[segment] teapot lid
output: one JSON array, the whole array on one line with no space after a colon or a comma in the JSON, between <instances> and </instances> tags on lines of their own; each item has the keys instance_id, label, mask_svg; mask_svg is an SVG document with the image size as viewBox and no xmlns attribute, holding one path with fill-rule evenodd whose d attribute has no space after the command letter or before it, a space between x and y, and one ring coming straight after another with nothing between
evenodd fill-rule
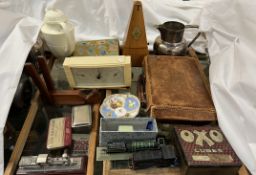
<instances>
[{"instance_id":1,"label":"teapot lid","mask_svg":"<svg viewBox=\"0 0 256 175\"><path fill-rule=\"evenodd\" d=\"M61 10L57 9L49 9L51 10L47 10L45 15L44 20L46 22L54 22L59 21L57 22L61 21L63 22L67 21L67 18L66 17Z\"/></svg>"}]
</instances>

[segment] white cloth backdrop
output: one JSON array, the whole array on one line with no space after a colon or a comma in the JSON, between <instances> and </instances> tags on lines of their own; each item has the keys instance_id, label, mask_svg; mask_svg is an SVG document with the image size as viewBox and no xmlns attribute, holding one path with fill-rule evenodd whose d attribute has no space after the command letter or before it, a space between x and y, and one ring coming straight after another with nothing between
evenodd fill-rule
<instances>
[{"instance_id":1,"label":"white cloth backdrop","mask_svg":"<svg viewBox=\"0 0 256 175\"><path fill-rule=\"evenodd\" d=\"M204 8L201 17L201 29L207 33L209 43L208 45L211 59L210 74L210 80L211 90L215 106L217 110L218 119L220 126L240 158L247 166L250 170L252 174L256 174L256 88L256 42L256 31L255 33L256 23L255 13L256 7L256 1L242 0L216 0Z\"/></svg>"},{"instance_id":2,"label":"white cloth backdrop","mask_svg":"<svg viewBox=\"0 0 256 175\"><path fill-rule=\"evenodd\" d=\"M0 145L0 174L3 174L3 147L4 143L3 138L3 131L9 110L10 106L16 90L22 71L26 58L33 44L36 40L40 27L40 22L34 19L29 17L25 17L19 14L16 14L2 10L0 8L0 71L0 83L1 81L0 90Z\"/></svg>"},{"instance_id":3,"label":"white cloth backdrop","mask_svg":"<svg viewBox=\"0 0 256 175\"><path fill-rule=\"evenodd\" d=\"M253 30L256 26L256 21L253 17L253 13L256 8L256 2L245 0L195 0L191 1L171 0L142 0L148 42L151 44L159 33L153 26L171 20L177 20L186 24L201 24L200 28L207 33L210 54L212 63L210 69L210 79L211 87L214 103L217 109L218 117L221 128L239 156L254 175L256 173L256 137L252 137L256 130L256 121L254 116L255 110L256 82L254 77L256 62L254 58L255 52L253 49L255 37ZM0 9L4 9L7 11L0 11L0 22L1 26L0 31L0 80L5 85L0 87L0 96L4 97L0 105L1 122L0 131L3 130L4 125L23 65L29 50L36 38L40 26L40 22L17 14L12 14L8 11L21 14L32 17L40 21L42 21L46 8L57 8L62 10L65 14L74 24L76 40L110 38L117 37L122 41L127 27L132 5L132 0L18 0L0 0ZM0 158L1 169L3 172L3 136L1 131L0 143L1 143ZM204 51L202 47L206 42L201 38L194 46L199 45L198 50Z\"/></svg>"}]
</instances>

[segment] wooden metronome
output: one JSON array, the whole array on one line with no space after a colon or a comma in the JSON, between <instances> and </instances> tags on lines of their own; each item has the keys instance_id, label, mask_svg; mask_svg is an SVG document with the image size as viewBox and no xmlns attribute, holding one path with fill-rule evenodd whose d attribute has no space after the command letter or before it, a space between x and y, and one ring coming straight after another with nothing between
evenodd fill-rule
<instances>
[{"instance_id":1,"label":"wooden metronome","mask_svg":"<svg viewBox=\"0 0 256 175\"><path fill-rule=\"evenodd\" d=\"M144 21L142 6L141 2L139 1L134 1L133 8L129 24L129 26L126 38L124 44L122 54L125 55L131 55L132 65L132 66L137 67L138 67L142 66L142 62L145 56L149 53L148 51L146 35Z\"/></svg>"}]
</instances>

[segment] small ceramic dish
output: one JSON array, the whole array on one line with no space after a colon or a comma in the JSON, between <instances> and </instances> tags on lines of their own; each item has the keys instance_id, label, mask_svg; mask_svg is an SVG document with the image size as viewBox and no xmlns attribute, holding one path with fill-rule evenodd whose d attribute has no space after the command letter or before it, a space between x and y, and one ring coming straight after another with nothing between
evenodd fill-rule
<instances>
[{"instance_id":1,"label":"small ceramic dish","mask_svg":"<svg viewBox=\"0 0 256 175\"><path fill-rule=\"evenodd\" d=\"M101 106L100 107L100 111L101 115L105 118L133 118L137 116L139 112L140 107L140 103L139 99L135 96L130 94L114 94L105 98Z\"/></svg>"}]
</instances>

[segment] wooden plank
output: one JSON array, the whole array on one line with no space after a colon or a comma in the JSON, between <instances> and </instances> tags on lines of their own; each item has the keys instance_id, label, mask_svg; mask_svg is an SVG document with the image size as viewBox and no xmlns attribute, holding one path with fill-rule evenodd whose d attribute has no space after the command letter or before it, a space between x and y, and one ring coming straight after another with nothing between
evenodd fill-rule
<instances>
[{"instance_id":1,"label":"wooden plank","mask_svg":"<svg viewBox=\"0 0 256 175\"><path fill-rule=\"evenodd\" d=\"M122 174L129 175L154 175L158 174L165 175L181 175L181 173L179 168L158 168L154 167L145 169L137 170L133 170L128 168L120 169L111 169L111 161L107 160L105 161L103 161L103 175L118 175Z\"/></svg>"},{"instance_id":2,"label":"wooden plank","mask_svg":"<svg viewBox=\"0 0 256 175\"><path fill-rule=\"evenodd\" d=\"M106 97L111 95L112 93L112 91L110 90L106 90Z\"/></svg>"},{"instance_id":3,"label":"wooden plank","mask_svg":"<svg viewBox=\"0 0 256 175\"><path fill-rule=\"evenodd\" d=\"M153 175L157 174L166 175L180 175L182 174L180 168L158 168L154 167L140 170L135 170L137 171L128 168L120 169L112 169L111 166L111 161L107 160L105 161L103 161L103 175L118 175L122 174L127 175ZM240 169L238 173L238 175L249 175L249 174L245 166L243 165Z\"/></svg>"},{"instance_id":4,"label":"wooden plank","mask_svg":"<svg viewBox=\"0 0 256 175\"><path fill-rule=\"evenodd\" d=\"M181 175L181 172L179 168L154 168L154 167L146 169L138 170L134 170L126 168L127 169L111 169L111 161L106 160L106 161L103 162L103 175L118 175L122 174L129 175L153 175L157 174L166 175ZM248 171L246 170L245 166L242 166L239 171L239 175L249 175Z\"/></svg>"},{"instance_id":5,"label":"wooden plank","mask_svg":"<svg viewBox=\"0 0 256 175\"><path fill-rule=\"evenodd\" d=\"M42 72L44 80L45 80L45 83L47 87L48 91L52 91L55 90L54 83L50 73L50 70L49 65L48 65L46 60L45 57L41 56L39 56L38 59L38 63Z\"/></svg>"},{"instance_id":6,"label":"wooden plank","mask_svg":"<svg viewBox=\"0 0 256 175\"><path fill-rule=\"evenodd\" d=\"M239 173L239 175L249 175L249 173L244 165L240 168Z\"/></svg>"},{"instance_id":7,"label":"wooden plank","mask_svg":"<svg viewBox=\"0 0 256 175\"><path fill-rule=\"evenodd\" d=\"M87 170L86 175L93 175L94 173L95 157L96 151L96 147L98 138L99 122L100 117L99 112L99 110L100 104L95 104L93 107L93 122L90 134L89 143L89 151L88 155Z\"/></svg>"},{"instance_id":8,"label":"wooden plank","mask_svg":"<svg viewBox=\"0 0 256 175\"><path fill-rule=\"evenodd\" d=\"M14 174L24 147L29 134L31 128L34 120L37 113L38 108L39 104L39 92L38 90L35 94L34 98L32 99L28 114L20 133L17 140L13 151L9 161L5 170L4 175L10 175Z\"/></svg>"},{"instance_id":9,"label":"wooden plank","mask_svg":"<svg viewBox=\"0 0 256 175\"><path fill-rule=\"evenodd\" d=\"M103 174L104 175L109 175L109 172L111 168L111 161L106 160L104 161L103 162L103 172L102 170Z\"/></svg>"},{"instance_id":10,"label":"wooden plank","mask_svg":"<svg viewBox=\"0 0 256 175\"><path fill-rule=\"evenodd\" d=\"M26 63L24 67L24 69L25 73L33 79L33 81L40 91L40 92L42 95L42 101L43 99L46 103L53 104L53 100L52 97L49 92L45 83L41 77L38 73L35 67L32 63Z\"/></svg>"}]
</instances>

